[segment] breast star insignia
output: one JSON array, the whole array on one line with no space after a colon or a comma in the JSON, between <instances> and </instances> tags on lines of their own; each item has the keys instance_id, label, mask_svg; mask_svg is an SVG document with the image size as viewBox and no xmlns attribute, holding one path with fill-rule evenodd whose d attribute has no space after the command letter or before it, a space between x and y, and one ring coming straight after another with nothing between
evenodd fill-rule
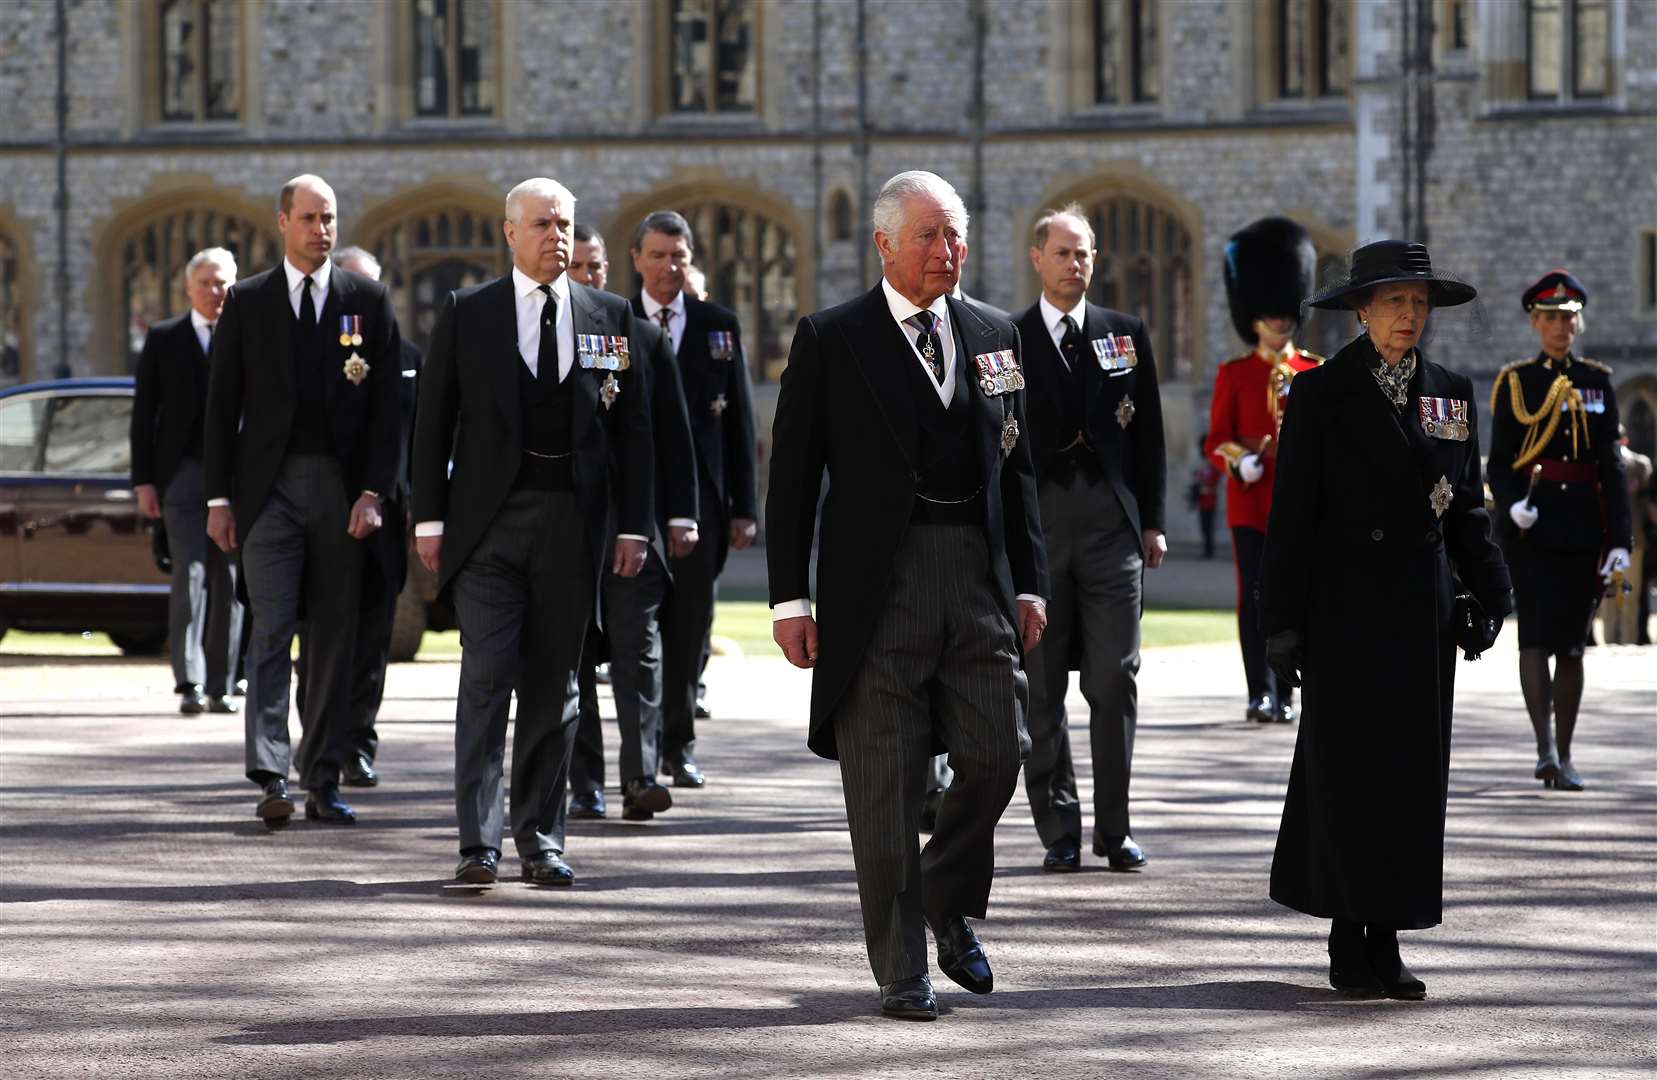
<instances>
[{"instance_id":1,"label":"breast star insignia","mask_svg":"<svg viewBox=\"0 0 1657 1080\"><path fill-rule=\"evenodd\" d=\"M354 386L362 383L370 371L370 365L354 351L353 351L343 366L343 374Z\"/></svg>"},{"instance_id":2,"label":"breast star insignia","mask_svg":"<svg viewBox=\"0 0 1657 1080\"><path fill-rule=\"evenodd\" d=\"M1134 417L1136 409L1130 395L1125 394L1117 406L1115 415L1118 423L1124 430L1128 427Z\"/></svg>"},{"instance_id":3,"label":"breast star insignia","mask_svg":"<svg viewBox=\"0 0 1657 1080\"><path fill-rule=\"evenodd\" d=\"M611 409L620 392L621 387L612 371L607 376L600 388L600 397L606 409Z\"/></svg>"},{"instance_id":4,"label":"breast star insignia","mask_svg":"<svg viewBox=\"0 0 1657 1080\"><path fill-rule=\"evenodd\" d=\"M1453 498L1453 490L1447 477L1442 475L1430 494L1430 503L1436 516L1441 518L1450 506Z\"/></svg>"}]
</instances>

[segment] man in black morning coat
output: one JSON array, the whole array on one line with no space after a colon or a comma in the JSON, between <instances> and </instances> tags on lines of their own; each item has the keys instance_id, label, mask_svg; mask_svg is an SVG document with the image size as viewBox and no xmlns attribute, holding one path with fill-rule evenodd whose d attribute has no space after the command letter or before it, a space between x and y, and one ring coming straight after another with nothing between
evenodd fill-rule
<instances>
[{"instance_id":1,"label":"man in black morning coat","mask_svg":"<svg viewBox=\"0 0 1657 1080\"><path fill-rule=\"evenodd\" d=\"M395 481L399 457L397 392L401 369L400 335L386 287L329 263L338 221L334 192L321 178L303 174L283 186L277 223L286 249L281 265L240 281L230 291L214 335L204 443L209 536L226 552L239 548L253 626L246 664L249 682L245 716L247 775L264 790L255 812L272 827L286 822L294 809L286 791L292 642L302 615L312 626L308 690L301 717L304 735L297 757L308 817L339 825L353 822L356 814L339 798L338 783L347 752L353 654L363 575L375 552L365 541L382 523L380 500Z\"/></svg>"},{"instance_id":2,"label":"man in black morning coat","mask_svg":"<svg viewBox=\"0 0 1657 1080\"><path fill-rule=\"evenodd\" d=\"M1012 795L1028 742L1022 718L1027 696L1019 649L1033 646L1043 629L1046 574L1018 371L1019 338L1013 325L951 297L966 251L967 213L953 187L929 172L900 173L884 186L874 208L875 242L885 268L881 285L855 300L801 320L778 398L768 499L769 571L775 638L792 664L814 668L809 746L820 755L839 759L869 958L887 1016L932 1020L938 1011L927 974L926 928L934 932L941 970L974 993L992 989L990 963L964 917L984 918L993 874L993 828ZM924 852L919 849L918 829L930 757L947 748L955 774ZM830 481L822 510L818 586L821 649L809 598L809 564L824 474Z\"/></svg>"},{"instance_id":3,"label":"man in black morning coat","mask_svg":"<svg viewBox=\"0 0 1657 1080\"><path fill-rule=\"evenodd\" d=\"M652 442L646 341L625 300L569 281L575 196L555 180L534 177L507 195L504 229L514 268L502 278L451 294L438 314L421 380L412 477L417 554L452 596L464 646L456 711L456 800L461 860L455 879L474 885L496 880L503 828L503 757L511 696L519 697L511 772L511 829L525 881L568 886L575 876L565 860L565 798L579 705L575 674L604 568L624 577L636 577L645 563L653 522Z\"/></svg>"}]
</instances>

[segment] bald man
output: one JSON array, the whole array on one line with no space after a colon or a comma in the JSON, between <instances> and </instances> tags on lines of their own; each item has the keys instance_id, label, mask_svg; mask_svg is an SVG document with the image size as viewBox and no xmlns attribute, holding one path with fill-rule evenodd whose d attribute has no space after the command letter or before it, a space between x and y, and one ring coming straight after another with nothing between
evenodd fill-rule
<instances>
[{"instance_id":1,"label":"bald man","mask_svg":"<svg viewBox=\"0 0 1657 1080\"><path fill-rule=\"evenodd\" d=\"M204 442L208 535L225 552L239 551L254 624L247 659L246 776L262 789L255 813L270 828L285 826L295 808L288 795L291 646L302 617L311 623L309 685L300 715L304 734L297 756L299 777L307 790L306 817L332 824L352 824L356 813L339 797L339 779L349 754L351 676L364 564L375 557L366 540L382 525L381 495L392 490L400 460L398 404L401 338L386 287L330 263L339 218L334 190L318 176L302 175L288 181L279 194L277 224L285 249L281 265L240 281L230 289L213 337Z\"/></svg>"}]
</instances>

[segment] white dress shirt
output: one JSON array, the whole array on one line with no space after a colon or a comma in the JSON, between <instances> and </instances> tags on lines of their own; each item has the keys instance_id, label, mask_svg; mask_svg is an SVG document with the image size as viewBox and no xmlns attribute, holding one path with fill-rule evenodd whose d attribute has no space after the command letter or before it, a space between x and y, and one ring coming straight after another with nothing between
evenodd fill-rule
<instances>
[{"instance_id":1,"label":"white dress shirt","mask_svg":"<svg viewBox=\"0 0 1657 1080\"><path fill-rule=\"evenodd\" d=\"M1063 320L1067 315L1073 320L1080 334L1085 324L1086 306L1085 295L1080 299L1074 308L1068 311L1062 311L1049 302L1044 292L1039 302L1044 324L1049 331L1056 349L1068 370L1069 362L1064 356L1060 344L1066 331Z\"/></svg>"},{"instance_id":2,"label":"white dress shirt","mask_svg":"<svg viewBox=\"0 0 1657 1080\"><path fill-rule=\"evenodd\" d=\"M320 322L330 287L332 263L325 259L319 268L309 275L312 279L311 292L315 316ZM301 307L301 291L306 274L284 257L283 266L286 277L290 304L295 317L299 318Z\"/></svg>"},{"instance_id":3,"label":"white dress shirt","mask_svg":"<svg viewBox=\"0 0 1657 1080\"><path fill-rule=\"evenodd\" d=\"M668 304L664 305L655 301L647 291L642 292L643 305L647 318L654 324L660 326L659 312L665 307L671 314L667 329L670 337L673 354L678 356L686 327L686 308L683 290Z\"/></svg>"},{"instance_id":4,"label":"white dress shirt","mask_svg":"<svg viewBox=\"0 0 1657 1080\"><path fill-rule=\"evenodd\" d=\"M957 361L954 338L950 325L946 297L941 295L926 309L938 317L935 333L940 336L944 354L944 378L941 386L935 386L946 409L953 395L955 366ZM921 331L905 320L922 310L900 294L883 278L882 287L892 317L897 321L916 359L923 369L929 382L935 382L931 368L921 355L917 344ZM799 598L776 604L773 608L773 621L812 616L810 598ZM1044 599L1033 594L1018 594L1017 599L1031 602L1041 608L1045 607Z\"/></svg>"},{"instance_id":5,"label":"white dress shirt","mask_svg":"<svg viewBox=\"0 0 1657 1080\"><path fill-rule=\"evenodd\" d=\"M210 355L210 348L212 331L215 323L208 320L192 307L190 314L190 321L204 355Z\"/></svg>"},{"instance_id":6,"label":"white dress shirt","mask_svg":"<svg viewBox=\"0 0 1657 1080\"><path fill-rule=\"evenodd\" d=\"M927 308L936 318L935 332L941 340L944 363L943 378L941 384L935 380L930 366L921 355L918 343L921 331L907 320L922 310L900 294L883 277L882 287L890 312L909 344L916 359L947 410L953 396L955 369L957 360L954 336L951 328L946 297L940 294Z\"/></svg>"}]
</instances>

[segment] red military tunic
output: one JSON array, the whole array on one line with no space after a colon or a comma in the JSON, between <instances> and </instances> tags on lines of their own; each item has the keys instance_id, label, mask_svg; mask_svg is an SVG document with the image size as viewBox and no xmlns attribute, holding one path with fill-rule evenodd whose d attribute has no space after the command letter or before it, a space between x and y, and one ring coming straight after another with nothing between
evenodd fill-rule
<instances>
[{"instance_id":1,"label":"red military tunic","mask_svg":"<svg viewBox=\"0 0 1657 1080\"><path fill-rule=\"evenodd\" d=\"M1203 452L1227 473L1227 526L1266 530L1275 470L1276 442L1291 380L1296 373L1318 366L1324 359L1290 344L1280 353L1269 352L1264 346L1220 365L1212 397L1210 421ZM1234 464L1249 453L1259 453L1265 474L1254 484L1244 484L1231 470Z\"/></svg>"}]
</instances>

